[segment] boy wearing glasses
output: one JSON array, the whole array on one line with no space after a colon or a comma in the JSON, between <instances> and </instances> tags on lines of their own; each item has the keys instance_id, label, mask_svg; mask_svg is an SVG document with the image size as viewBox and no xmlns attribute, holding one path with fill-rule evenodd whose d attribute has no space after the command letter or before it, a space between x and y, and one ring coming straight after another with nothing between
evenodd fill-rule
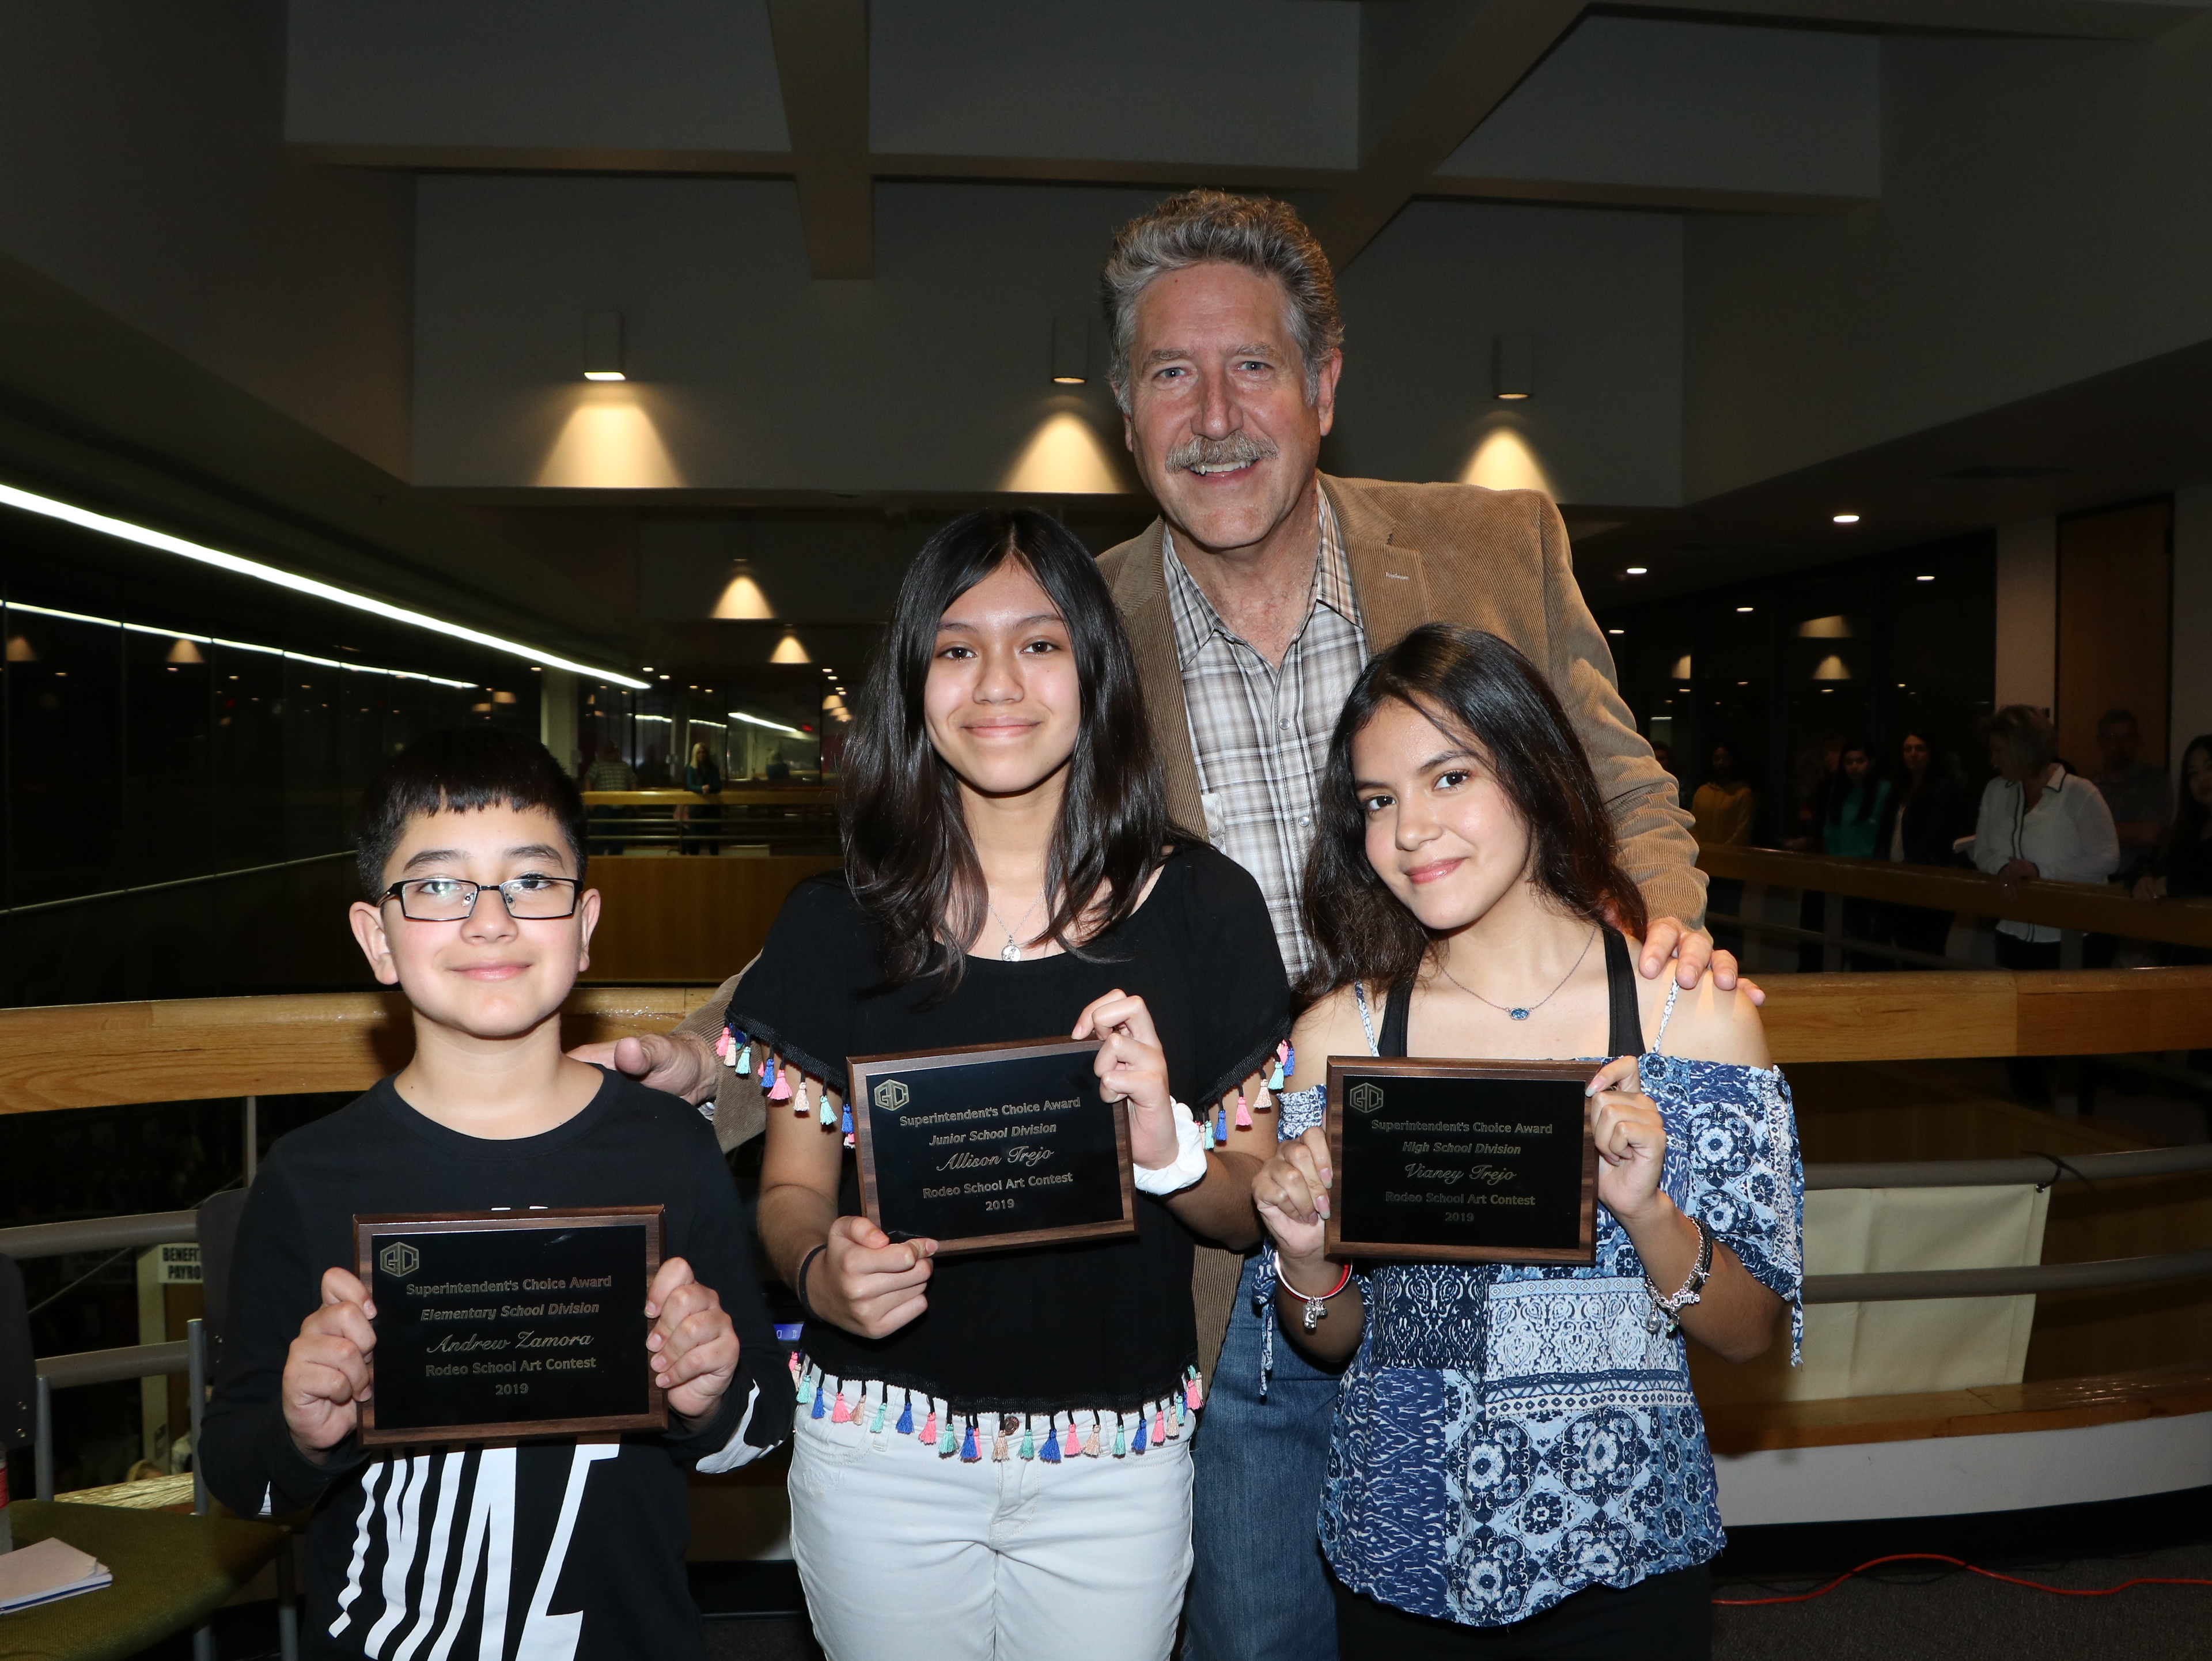
<instances>
[{"instance_id":1,"label":"boy wearing glasses","mask_svg":"<svg viewBox=\"0 0 2212 1661\"><path fill-rule=\"evenodd\" d=\"M539 744L487 727L430 733L394 758L360 806L359 867L369 900L351 907L352 929L379 981L402 989L413 1009L414 1059L351 1104L283 1138L262 1165L241 1220L231 1281L232 1324L199 1450L210 1490L244 1516L281 1516L313 1506L306 1552L308 1647L385 1661L702 1656L704 1638L685 1579L687 1471L734 1469L776 1444L787 1428L793 1397L750 1259L746 1229L708 1123L682 1101L562 1056L558 1012L587 958L600 897L583 888L585 813L575 787ZM352 1265L354 1215L653 1204L663 1205L663 1261L647 1291L646 1354L669 1409L665 1432L453 1450L362 1449L356 1435L377 1313Z\"/></svg>"}]
</instances>

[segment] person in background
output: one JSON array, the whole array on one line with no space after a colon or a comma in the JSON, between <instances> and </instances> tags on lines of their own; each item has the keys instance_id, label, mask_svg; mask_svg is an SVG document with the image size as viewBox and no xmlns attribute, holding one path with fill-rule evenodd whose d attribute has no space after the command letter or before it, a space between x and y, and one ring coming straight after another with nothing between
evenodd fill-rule
<instances>
[{"instance_id":1,"label":"person in background","mask_svg":"<svg viewBox=\"0 0 2212 1661\"><path fill-rule=\"evenodd\" d=\"M587 771L584 783L584 788L592 791L626 791L637 788L637 777L633 770L622 759L617 747L611 742L605 742L600 748L599 758Z\"/></svg>"},{"instance_id":2,"label":"person in background","mask_svg":"<svg viewBox=\"0 0 2212 1661\"><path fill-rule=\"evenodd\" d=\"M2056 757L2056 734L2048 716L2031 705L2015 704L1998 709L1984 725L1995 776L1984 788L1978 817L1973 855L1976 867L1997 878L2009 898L2025 881L2040 880L2103 883L2119 865L2120 852L2112 814L2102 795L2085 780L2069 773ZM1997 965L2008 970L2055 970L2061 966L2061 930L2055 927L2005 918L1996 926ZM2007 1063L2013 1090L2026 1100L2048 1104L2052 1075L2052 1057L2014 1056Z\"/></svg>"},{"instance_id":3,"label":"person in background","mask_svg":"<svg viewBox=\"0 0 2212 1661\"><path fill-rule=\"evenodd\" d=\"M1887 800L1876 843L1881 857L1893 862L1947 867L1954 863L1954 846L1959 816L1959 789L1948 762L1924 733L1908 731L1900 747L1901 787ZM1901 948L1941 955L1948 940L1954 914L1932 908L1894 905L1887 907L1888 940ZM1910 968L1923 966L1902 962L1893 967Z\"/></svg>"},{"instance_id":4,"label":"person in background","mask_svg":"<svg viewBox=\"0 0 2212 1661\"><path fill-rule=\"evenodd\" d=\"M682 853L719 854L720 844L706 827L719 827L722 812L719 804L681 806L675 811L678 818L690 830L679 845ZM724 782L708 743L701 739L692 744L685 774L685 788L703 797L718 798Z\"/></svg>"},{"instance_id":5,"label":"person in background","mask_svg":"<svg viewBox=\"0 0 2212 1661\"><path fill-rule=\"evenodd\" d=\"M1662 740L1654 739L1652 743L1653 754L1660 767L1668 776L1675 781L1675 794L1679 806L1680 796L1680 770L1676 764L1671 745Z\"/></svg>"},{"instance_id":6,"label":"person in background","mask_svg":"<svg viewBox=\"0 0 2212 1661\"><path fill-rule=\"evenodd\" d=\"M1756 798L1750 786L1738 776L1738 760L1732 747L1724 743L1716 745L1709 758L1709 778L1698 787L1692 801L1692 834L1702 853L1708 849L1749 845L1756 814ZM1740 915L1743 893L1741 879L1709 873L1708 909L1710 914ZM1711 928L1717 947L1740 955L1744 950L1742 930L1715 923Z\"/></svg>"},{"instance_id":7,"label":"person in background","mask_svg":"<svg viewBox=\"0 0 2212 1661\"><path fill-rule=\"evenodd\" d=\"M587 791L630 791L638 788L637 775L623 760L615 743L609 741L601 744L598 759L586 772L583 788ZM594 823L590 851L597 855L623 852L624 844L609 839L609 828L601 822L632 818L631 808L605 804L593 804L589 809L589 819Z\"/></svg>"},{"instance_id":8,"label":"person in background","mask_svg":"<svg viewBox=\"0 0 2212 1661\"><path fill-rule=\"evenodd\" d=\"M2130 884L2149 873L2175 817L2176 795L2171 776L2162 769L2139 759L2140 728L2130 710L2114 707L2099 719L2096 738L2100 759L2099 769L2091 780L2112 812L2121 854L2120 879Z\"/></svg>"},{"instance_id":9,"label":"person in background","mask_svg":"<svg viewBox=\"0 0 2212 1661\"><path fill-rule=\"evenodd\" d=\"M2191 739L2182 757L2182 789L2179 806L2148 872L2137 878L2132 888L2137 900L2212 897L2212 733Z\"/></svg>"},{"instance_id":10,"label":"person in background","mask_svg":"<svg viewBox=\"0 0 2212 1661\"><path fill-rule=\"evenodd\" d=\"M1822 830L1823 852L1832 856L1869 858L1876 855L1878 835L1890 793L1889 782L1876 775L1870 745L1864 739L1852 739L1840 745L1838 770L1829 791ZM1887 939L1890 928L1887 907L1879 901L1848 897L1844 902L1843 928L1846 938L1876 941ZM1855 971L1887 969L1889 960L1852 952L1845 962Z\"/></svg>"},{"instance_id":11,"label":"person in background","mask_svg":"<svg viewBox=\"0 0 2212 1661\"><path fill-rule=\"evenodd\" d=\"M1791 851L1821 852L1821 830L1828 812L1831 796L1838 786L1843 737L1833 733L1820 742L1800 751L1796 768L1797 791L1796 832L1784 845Z\"/></svg>"},{"instance_id":12,"label":"person in background","mask_svg":"<svg viewBox=\"0 0 2212 1661\"><path fill-rule=\"evenodd\" d=\"M1700 848L1748 846L1755 818L1756 799L1751 787L1739 776L1737 758L1732 747L1725 743L1715 745L1709 760L1709 778L1697 788L1692 801L1692 834Z\"/></svg>"},{"instance_id":13,"label":"person in background","mask_svg":"<svg viewBox=\"0 0 2212 1661\"><path fill-rule=\"evenodd\" d=\"M1830 791L1822 830L1823 850L1829 855L1866 858L1875 855L1879 834L1891 788L1875 770L1870 746L1863 739L1850 739L1841 745L1839 785Z\"/></svg>"}]
</instances>

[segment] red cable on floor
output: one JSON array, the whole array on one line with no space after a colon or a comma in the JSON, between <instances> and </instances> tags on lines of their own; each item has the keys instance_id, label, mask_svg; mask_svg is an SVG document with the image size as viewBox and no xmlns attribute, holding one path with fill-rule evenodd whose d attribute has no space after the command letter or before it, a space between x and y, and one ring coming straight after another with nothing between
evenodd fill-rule
<instances>
[{"instance_id":1,"label":"red cable on floor","mask_svg":"<svg viewBox=\"0 0 2212 1661\"><path fill-rule=\"evenodd\" d=\"M2151 1577L2132 1579L2111 1587L2090 1589L2062 1588L1983 1568L1955 1557L1936 1554L1911 1553L1880 1557L1847 1571L1814 1591L1802 1594L1746 1599L1713 1598L1716 1606L1737 1607L1798 1603L1824 1596L1855 1576L1886 1564L1906 1561L1942 1562L1988 1579L2057 1595L2080 1597L2109 1597L2137 1585L2155 1585L2212 1586L2212 1579Z\"/></svg>"}]
</instances>

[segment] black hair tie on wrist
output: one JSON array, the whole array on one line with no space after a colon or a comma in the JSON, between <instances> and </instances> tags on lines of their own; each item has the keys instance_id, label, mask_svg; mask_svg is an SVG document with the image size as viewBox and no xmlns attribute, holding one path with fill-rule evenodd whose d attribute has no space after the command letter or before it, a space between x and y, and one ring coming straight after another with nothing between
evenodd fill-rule
<instances>
[{"instance_id":1,"label":"black hair tie on wrist","mask_svg":"<svg viewBox=\"0 0 2212 1661\"><path fill-rule=\"evenodd\" d=\"M809 1303L806 1293L807 1276L815 1258L827 1250L826 1239L811 1249L802 1260L793 1290L802 1311L809 1320L818 1321L823 1319Z\"/></svg>"}]
</instances>

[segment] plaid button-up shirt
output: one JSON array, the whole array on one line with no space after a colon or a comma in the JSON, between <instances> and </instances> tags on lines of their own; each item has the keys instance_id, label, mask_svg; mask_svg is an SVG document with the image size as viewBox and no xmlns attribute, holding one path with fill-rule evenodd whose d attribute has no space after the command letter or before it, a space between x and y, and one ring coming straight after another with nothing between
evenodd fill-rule
<instances>
[{"instance_id":1,"label":"plaid button-up shirt","mask_svg":"<svg viewBox=\"0 0 2212 1661\"><path fill-rule=\"evenodd\" d=\"M1299 921L1299 894L1330 734L1366 656L1366 643L1342 538L1325 492L1319 496L1318 545L1310 610L1278 667L1229 629L1180 560L1170 535L1163 534L1164 565L1193 748L1210 842L1255 877L1266 899L1286 968L1294 979L1308 966L1310 954Z\"/></svg>"}]
</instances>

